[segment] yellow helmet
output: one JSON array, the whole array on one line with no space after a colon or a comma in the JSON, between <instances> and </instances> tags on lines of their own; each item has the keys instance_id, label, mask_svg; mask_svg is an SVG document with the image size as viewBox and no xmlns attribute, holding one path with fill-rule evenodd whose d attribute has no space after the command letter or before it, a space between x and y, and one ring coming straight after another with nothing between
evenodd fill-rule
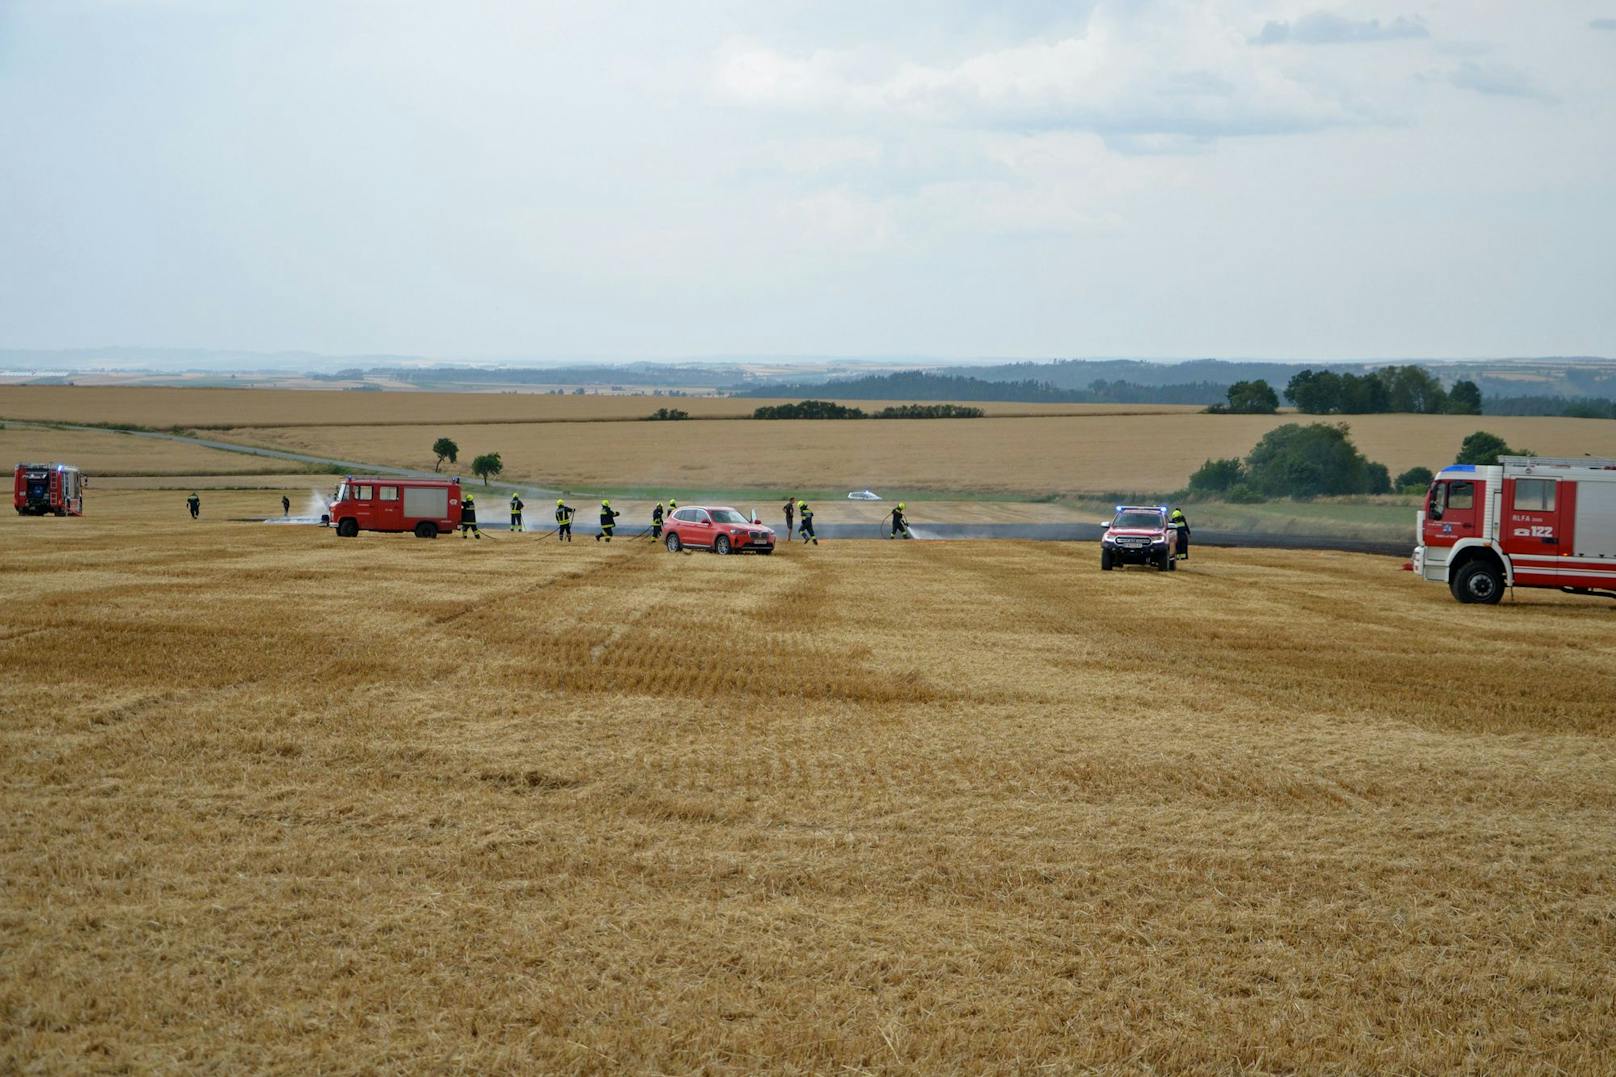
<instances>
[{"instance_id":1,"label":"yellow helmet","mask_svg":"<svg viewBox=\"0 0 1616 1077\"><path fill-rule=\"evenodd\" d=\"M899 502L897 506L898 509L901 510L905 508L904 502Z\"/></svg>"},{"instance_id":2,"label":"yellow helmet","mask_svg":"<svg viewBox=\"0 0 1616 1077\"><path fill-rule=\"evenodd\" d=\"M609 500L603 499L601 503L603 507L609 507L610 503Z\"/></svg>"},{"instance_id":3,"label":"yellow helmet","mask_svg":"<svg viewBox=\"0 0 1616 1077\"><path fill-rule=\"evenodd\" d=\"M564 504L564 499L558 498L556 502L557 505L560 506Z\"/></svg>"}]
</instances>

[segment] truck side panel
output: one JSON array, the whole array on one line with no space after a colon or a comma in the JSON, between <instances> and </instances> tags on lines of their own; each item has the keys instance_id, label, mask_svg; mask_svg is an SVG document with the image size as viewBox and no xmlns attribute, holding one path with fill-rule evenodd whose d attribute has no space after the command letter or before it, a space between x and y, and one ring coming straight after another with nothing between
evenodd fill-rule
<instances>
[{"instance_id":1,"label":"truck side panel","mask_svg":"<svg viewBox=\"0 0 1616 1077\"><path fill-rule=\"evenodd\" d=\"M1582 557L1616 558L1616 482L1585 481L1578 484L1575 512L1575 553Z\"/></svg>"},{"instance_id":2,"label":"truck side panel","mask_svg":"<svg viewBox=\"0 0 1616 1077\"><path fill-rule=\"evenodd\" d=\"M405 486L403 493L403 513L406 518L422 518L436 520L449 518L449 490L445 487L427 487Z\"/></svg>"}]
</instances>

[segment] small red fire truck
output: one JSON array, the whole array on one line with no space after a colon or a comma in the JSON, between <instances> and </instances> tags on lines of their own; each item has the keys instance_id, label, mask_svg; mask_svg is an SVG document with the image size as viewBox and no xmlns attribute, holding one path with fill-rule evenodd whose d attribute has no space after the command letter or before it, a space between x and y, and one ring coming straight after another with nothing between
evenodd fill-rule
<instances>
[{"instance_id":1,"label":"small red fire truck","mask_svg":"<svg viewBox=\"0 0 1616 1077\"><path fill-rule=\"evenodd\" d=\"M1419 545L1414 549L1413 567L1425 580L1447 583L1458 602L1497 604L1505 587L1555 588L1570 593L1616 598L1616 459L1503 456L1497 466L1453 465L1442 470L1434 479L1417 522Z\"/></svg>"},{"instance_id":2,"label":"small red fire truck","mask_svg":"<svg viewBox=\"0 0 1616 1077\"><path fill-rule=\"evenodd\" d=\"M419 538L434 538L441 532L454 530L461 521L461 487L458 479L437 480L390 477L348 477L338 487L329 511L329 519L339 537L353 537L361 530L388 532L412 531Z\"/></svg>"},{"instance_id":3,"label":"small red fire truck","mask_svg":"<svg viewBox=\"0 0 1616 1077\"><path fill-rule=\"evenodd\" d=\"M50 464L17 464L14 473L14 507L19 515L36 515L79 516L83 514L83 479L78 468L70 465L54 463Z\"/></svg>"}]
</instances>

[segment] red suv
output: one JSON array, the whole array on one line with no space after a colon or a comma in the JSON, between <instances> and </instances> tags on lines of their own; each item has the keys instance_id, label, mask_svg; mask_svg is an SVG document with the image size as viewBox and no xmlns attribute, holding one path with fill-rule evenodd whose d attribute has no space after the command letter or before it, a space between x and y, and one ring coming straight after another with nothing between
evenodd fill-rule
<instances>
[{"instance_id":1,"label":"red suv","mask_svg":"<svg viewBox=\"0 0 1616 1077\"><path fill-rule=\"evenodd\" d=\"M1118 506L1114 517L1108 524L1101 541L1101 569L1108 572L1117 564L1153 565L1164 572L1176 569L1177 530L1169 524L1167 508L1158 506Z\"/></svg>"},{"instance_id":2,"label":"red suv","mask_svg":"<svg viewBox=\"0 0 1616 1077\"><path fill-rule=\"evenodd\" d=\"M675 510L667 519L664 526L664 542L669 551L678 552L685 546L707 548L718 554L753 552L766 555L774 552L775 536L771 528L753 522L732 507L684 506Z\"/></svg>"}]
</instances>

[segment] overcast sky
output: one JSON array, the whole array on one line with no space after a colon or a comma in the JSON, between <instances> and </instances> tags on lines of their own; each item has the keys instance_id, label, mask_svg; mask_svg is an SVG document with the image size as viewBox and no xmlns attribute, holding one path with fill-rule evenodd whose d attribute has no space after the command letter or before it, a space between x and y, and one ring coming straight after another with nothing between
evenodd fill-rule
<instances>
[{"instance_id":1,"label":"overcast sky","mask_svg":"<svg viewBox=\"0 0 1616 1077\"><path fill-rule=\"evenodd\" d=\"M161 346L535 358L792 355L1369 357L1616 353L1616 0L1313 3L1152 0L994 4L950 0L676 3L322 0L0 0L0 347Z\"/></svg>"}]
</instances>

